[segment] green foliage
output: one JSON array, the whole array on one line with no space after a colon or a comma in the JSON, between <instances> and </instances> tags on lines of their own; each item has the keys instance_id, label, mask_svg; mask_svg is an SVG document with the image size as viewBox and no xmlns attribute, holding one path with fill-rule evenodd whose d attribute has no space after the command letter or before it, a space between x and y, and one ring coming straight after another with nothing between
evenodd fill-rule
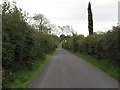
<instances>
[{"instance_id":1,"label":"green foliage","mask_svg":"<svg viewBox=\"0 0 120 90\"><path fill-rule=\"evenodd\" d=\"M103 60L101 61L95 58L90 56L91 55L86 55L79 52L76 52L69 50L68 51L80 57L81 58L82 58L88 62L89 62L97 67L101 69L108 74L117 80L120 81L120 74L118 74L118 67L116 66L114 66L108 63L107 61Z\"/></svg>"},{"instance_id":2,"label":"green foliage","mask_svg":"<svg viewBox=\"0 0 120 90\"><path fill-rule=\"evenodd\" d=\"M93 18L91 6L91 3L89 1L88 8L88 23L89 35L93 34Z\"/></svg>"},{"instance_id":3,"label":"green foliage","mask_svg":"<svg viewBox=\"0 0 120 90\"><path fill-rule=\"evenodd\" d=\"M86 37L85 37L81 35L74 35L67 39L67 41L63 43L62 47L68 50L71 50L78 53L81 53L81 57L82 57L88 61L92 63L106 72L115 78L119 80L120 80L120 74L119 76L120 72L118 71L119 65L120 67L120 62L119 58L120 54L120 27L113 27L113 30L107 32L102 34L97 34L95 33ZM97 59L95 60L93 60L89 58L83 56L87 56L85 55L91 56Z\"/></svg>"},{"instance_id":4,"label":"green foliage","mask_svg":"<svg viewBox=\"0 0 120 90\"><path fill-rule=\"evenodd\" d=\"M15 81L10 83L9 88L28 88L30 85L31 84L34 82L32 81L36 79L36 78L42 70L44 67L46 65L53 54L53 52L51 53L45 54L45 59L43 60L41 60L41 58L36 60L34 64L33 63L33 67L32 70L20 70L15 72L14 75Z\"/></svg>"},{"instance_id":5,"label":"green foliage","mask_svg":"<svg viewBox=\"0 0 120 90\"><path fill-rule=\"evenodd\" d=\"M16 5L11 6L9 2L3 2L2 9L3 9L2 12L2 42L3 40L2 47L2 52L3 56L2 57L3 75L3 87L9 87L9 83L14 82L14 73L19 70L31 70L34 63L36 59L41 58L41 60L44 59L44 54L51 52L57 47L58 42L58 38L56 38L57 36L50 35L46 33L41 32L37 32L33 27L28 24L26 18L28 17L24 14L23 14L21 9L18 9Z\"/></svg>"},{"instance_id":6,"label":"green foliage","mask_svg":"<svg viewBox=\"0 0 120 90\"><path fill-rule=\"evenodd\" d=\"M65 35L63 34L61 35L60 36L60 42L64 41L65 39Z\"/></svg>"},{"instance_id":7,"label":"green foliage","mask_svg":"<svg viewBox=\"0 0 120 90\"><path fill-rule=\"evenodd\" d=\"M86 37L85 37L81 35L73 35L71 38L67 39L67 42L64 42L63 45L64 48L72 50L76 52L79 52L85 54L90 55L97 58L98 60L102 60L101 59L106 61L113 65L117 65L120 64L119 58L120 54L120 40L119 36L120 32L120 28L118 27L113 27L113 30L107 32L102 34L97 34L95 33Z\"/></svg>"}]
</instances>

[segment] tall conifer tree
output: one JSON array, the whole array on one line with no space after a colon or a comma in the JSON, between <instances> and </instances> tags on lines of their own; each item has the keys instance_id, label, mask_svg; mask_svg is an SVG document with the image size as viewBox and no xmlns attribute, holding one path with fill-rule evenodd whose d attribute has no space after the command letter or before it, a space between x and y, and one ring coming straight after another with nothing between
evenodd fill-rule
<instances>
[{"instance_id":1,"label":"tall conifer tree","mask_svg":"<svg viewBox=\"0 0 120 90\"><path fill-rule=\"evenodd\" d=\"M88 8L88 23L89 35L93 34L93 18L91 6L91 3L89 1Z\"/></svg>"}]
</instances>

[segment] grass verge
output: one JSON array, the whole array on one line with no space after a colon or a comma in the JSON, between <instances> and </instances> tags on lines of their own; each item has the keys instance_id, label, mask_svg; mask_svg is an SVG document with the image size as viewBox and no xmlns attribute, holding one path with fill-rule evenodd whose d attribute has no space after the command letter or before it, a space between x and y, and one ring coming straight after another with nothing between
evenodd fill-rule
<instances>
[{"instance_id":1,"label":"grass verge","mask_svg":"<svg viewBox=\"0 0 120 90\"><path fill-rule=\"evenodd\" d=\"M33 81L33 80L37 79L36 78L44 67L48 62L51 57L51 55L52 57L54 52L50 53L45 55L45 60L41 60L41 59L36 60L36 62L35 62L32 70L27 70L17 71L15 74L15 82L14 82L10 84L10 88L27 88Z\"/></svg>"},{"instance_id":2,"label":"grass verge","mask_svg":"<svg viewBox=\"0 0 120 90\"><path fill-rule=\"evenodd\" d=\"M76 55L90 63L99 68L112 77L117 80L120 81L120 73L118 73L118 66L114 66L103 60L98 60L95 58L88 55L83 54L76 52L66 49L68 51Z\"/></svg>"}]
</instances>

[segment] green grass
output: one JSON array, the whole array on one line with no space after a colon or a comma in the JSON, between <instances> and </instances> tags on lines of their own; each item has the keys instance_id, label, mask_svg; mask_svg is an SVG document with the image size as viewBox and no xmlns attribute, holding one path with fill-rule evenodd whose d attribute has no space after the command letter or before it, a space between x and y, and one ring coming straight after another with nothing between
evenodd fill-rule
<instances>
[{"instance_id":1,"label":"green grass","mask_svg":"<svg viewBox=\"0 0 120 90\"><path fill-rule=\"evenodd\" d=\"M66 50L78 56L83 59L92 64L98 68L99 68L112 77L117 80L120 81L120 72L118 75L118 66L114 66L110 64L104 60L98 60L95 58L88 55L83 54L69 50Z\"/></svg>"},{"instance_id":2,"label":"green grass","mask_svg":"<svg viewBox=\"0 0 120 90\"><path fill-rule=\"evenodd\" d=\"M44 67L46 65L53 54L53 52L49 54L46 54L45 57L47 59L43 60L40 59L36 60L36 61L34 65L32 70L27 70L17 71L15 74L15 82L11 83L9 88L27 88L33 81L33 80L37 79L36 78Z\"/></svg>"}]
</instances>

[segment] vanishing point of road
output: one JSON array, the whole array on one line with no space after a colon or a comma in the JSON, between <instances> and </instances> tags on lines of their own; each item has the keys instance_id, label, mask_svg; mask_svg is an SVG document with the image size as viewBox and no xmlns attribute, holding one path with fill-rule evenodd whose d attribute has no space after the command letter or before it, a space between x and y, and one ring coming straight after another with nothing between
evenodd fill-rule
<instances>
[{"instance_id":1,"label":"vanishing point of road","mask_svg":"<svg viewBox=\"0 0 120 90\"><path fill-rule=\"evenodd\" d=\"M51 59L45 67L40 74L29 88L118 88L118 81L114 79L101 70L77 56L72 54L65 50L61 48L60 44L55 53Z\"/></svg>"}]
</instances>

